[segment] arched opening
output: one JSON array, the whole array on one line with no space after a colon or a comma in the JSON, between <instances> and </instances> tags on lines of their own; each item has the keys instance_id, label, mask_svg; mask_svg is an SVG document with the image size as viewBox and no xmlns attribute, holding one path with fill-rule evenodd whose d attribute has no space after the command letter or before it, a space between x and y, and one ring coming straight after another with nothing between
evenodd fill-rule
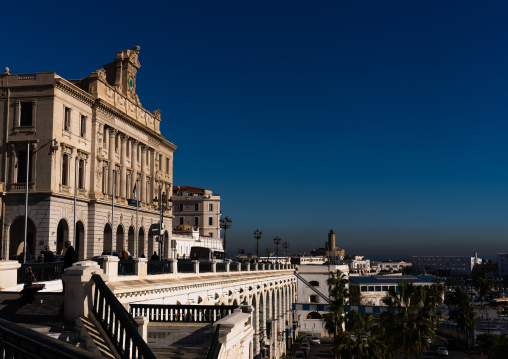
<instances>
[{"instance_id":1,"label":"arched opening","mask_svg":"<svg viewBox=\"0 0 508 359\"><path fill-rule=\"evenodd\" d=\"M23 251L24 247L25 220L24 215L15 219L11 224L9 232L10 240L9 257L19 255ZM31 219L28 219L27 224L27 243L28 253L35 255L36 232L36 228L34 224Z\"/></svg>"},{"instance_id":2,"label":"arched opening","mask_svg":"<svg viewBox=\"0 0 508 359\"><path fill-rule=\"evenodd\" d=\"M105 226L104 230L103 241L103 251L106 252L111 252L112 250L111 245L112 247L112 231L111 227L109 223L108 222Z\"/></svg>"},{"instance_id":3,"label":"arched opening","mask_svg":"<svg viewBox=\"0 0 508 359\"><path fill-rule=\"evenodd\" d=\"M158 248L154 248L153 238L153 234L151 229L149 229L148 234L148 252L151 256L157 249ZM158 252L157 254L159 254Z\"/></svg>"},{"instance_id":4,"label":"arched opening","mask_svg":"<svg viewBox=\"0 0 508 359\"><path fill-rule=\"evenodd\" d=\"M138 243L139 247L139 251L138 253L140 257L142 255L140 254L145 254L146 258L150 258L153 253L153 252L148 251L147 253L143 252L145 251L145 240L144 229L140 227L139 232Z\"/></svg>"},{"instance_id":5,"label":"arched opening","mask_svg":"<svg viewBox=\"0 0 508 359\"><path fill-rule=\"evenodd\" d=\"M76 236L74 244L75 252L76 250L77 257L79 260L83 260L85 258L84 253L85 251L81 249L84 248L84 226L82 222L78 221L76 224Z\"/></svg>"},{"instance_id":6,"label":"arched opening","mask_svg":"<svg viewBox=\"0 0 508 359\"><path fill-rule=\"evenodd\" d=\"M320 313L316 312L311 312L307 315L306 319L313 319L317 320L322 319L322 315Z\"/></svg>"},{"instance_id":7,"label":"arched opening","mask_svg":"<svg viewBox=\"0 0 508 359\"><path fill-rule=\"evenodd\" d=\"M65 219L61 219L57 227L57 255L63 255L64 245L65 241L69 240L69 232L68 225Z\"/></svg>"},{"instance_id":8,"label":"arched opening","mask_svg":"<svg viewBox=\"0 0 508 359\"><path fill-rule=\"evenodd\" d=\"M139 256L139 254L135 252L135 242L136 240L135 235L135 231L133 227L131 226L130 225L128 232L128 252L130 252L132 257L137 256Z\"/></svg>"},{"instance_id":9,"label":"arched opening","mask_svg":"<svg viewBox=\"0 0 508 359\"><path fill-rule=\"evenodd\" d=\"M320 285L318 281L314 280L313 280L309 282L312 286L317 287L321 286Z\"/></svg>"},{"instance_id":10,"label":"arched opening","mask_svg":"<svg viewBox=\"0 0 508 359\"><path fill-rule=\"evenodd\" d=\"M124 248L124 232L123 227L122 225L118 225L116 233L116 250L119 251L123 248Z\"/></svg>"}]
</instances>

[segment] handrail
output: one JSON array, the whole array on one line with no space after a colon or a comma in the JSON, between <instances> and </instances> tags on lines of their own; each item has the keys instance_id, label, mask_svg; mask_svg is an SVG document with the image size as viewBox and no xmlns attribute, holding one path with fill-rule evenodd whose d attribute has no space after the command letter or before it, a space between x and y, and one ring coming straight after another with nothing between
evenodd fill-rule
<instances>
[{"instance_id":1,"label":"handrail","mask_svg":"<svg viewBox=\"0 0 508 359\"><path fill-rule=\"evenodd\" d=\"M327 297L308 282L298 273L295 270L295 276L300 280L312 290L316 293L322 298L329 304L330 304L330 301L328 297Z\"/></svg>"},{"instance_id":2,"label":"handrail","mask_svg":"<svg viewBox=\"0 0 508 359\"><path fill-rule=\"evenodd\" d=\"M146 343L138 332L137 325L133 318L117 299L98 274L93 274L92 279L95 283L95 294L93 298L93 312L99 322L107 334L109 338L122 358L147 358L154 359L156 358Z\"/></svg>"},{"instance_id":3,"label":"handrail","mask_svg":"<svg viewBox=\"0 0 508 359\"><path fill-rule=\"evenodd\" d=\"M22 326L0 318L0 352L3 358L25 358L29 359L42 358L67 359L92 359L97 357L94 354L85 350L76 347L63 341L59 340L53 338Z\"/></svg>"},{"instance_id":4,"label":"handrail","mask_svg":"<svg viewBox=\"0 0 508 359\"><path fill-rule=\"evenodd\" d=\"M130 305L130 311L132 316L144 316L148 318L150 322L176 322L199 323L213 323L231 314L239 306L235 305L184 305L162 304L142 304L134 303Z\"/></svg>"},{"instance_id":5,"label":"handrail","mask_svg":"<svg viewBox=\"0 0 508 359\"><path fill-rule=\"evenodd\" d=\"M63 272L63 262L49 262L45 263L29 263L21 264L21 266L17 271L17 284L25 283L26 275L34 276L36 281L48 281L61 279L61 276ZM27 272L27 268L31 267L31 271Z\"/></svg>"},{"instance_id":6,"label":"handrail","mask_svg":"<svg viewBox=\"0 0 508 359\"><path fill-rule=\"evenodd\" d=\"M220 324L217 325L217 326L208 351L207 354L206 359L218 359L222 345L219 341Z\"/></svg>"}]
</instances>

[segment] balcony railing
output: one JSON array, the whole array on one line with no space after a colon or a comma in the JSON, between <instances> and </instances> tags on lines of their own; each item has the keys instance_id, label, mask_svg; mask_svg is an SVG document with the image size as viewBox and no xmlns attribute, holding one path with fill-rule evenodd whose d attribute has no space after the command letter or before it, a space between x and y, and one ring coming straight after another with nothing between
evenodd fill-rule
<instances>
[{"instance_id":1,"label":"balcony railing","mask_svg":"<svg viewBox=\"0 0 508 359\"><path fill-rule=\"evenodd\" d=\"M130 304L130 312L133 317L140 316L146 316L150 322L176 322L199 323L213 323L218 320L223 318L232 313L238 306L234 305L225 306L225 305L218 306L214 305L180 305L146 304Z\"/></svg>"},{"instance_id":2,"label":"balcony railing","mask_svg":"<svg viewBox=\"0 0 508 359\"><path fill-rule=\"evenodd\" d=\"M137 263L133 260L120 260L118 263L118 275L135 275L135 265Z\"/></svg>"},{"instance_id":3,"label":"balcony railing","mask_svg":"<svg viewBox=\"0 0 508 359\"><path fill-rule=\"evenodd\" d=\"M26 277L30 275L30 280L34 282L49 281L61 279L63 271L63 262L50 262L48 263L30 263L22 264L20 268L18 268L17 273L17 283L21 284L26 282Z\"/></svg>"},{"instance_id":4,"label":"balcony railing","mask_svg":"<svg viewBox=\"0 0 508 359\"><path fill-rule=\"evenodd\" d=\"M151 260L147 262L147 274L159 274L172 273L171 266L171 262L167 261L158 261L154 260L154 261Z\"/></svg>"},{"instance_id":5,"label":"balcony railing","mask_svg":"<svg viewBox=\"0 0 508 359\"><path fill-rule=\"evenodd\" d=\"M200 262L199 265L199 272L202 273L206 273L213 272L212 263L208 262Z\"/></svg>"},{"instance_id":6,"label":"balcony railing","mask_svg":"<svg viewBox=\"0 0 508 359\"><path fill-rule=\"evenodd\" d=\"M178 271L180 273L191 273L195 272L194 268L194 264L191 262L187 262L179 261L177 265Z\"/></svg>"}]
</instances>

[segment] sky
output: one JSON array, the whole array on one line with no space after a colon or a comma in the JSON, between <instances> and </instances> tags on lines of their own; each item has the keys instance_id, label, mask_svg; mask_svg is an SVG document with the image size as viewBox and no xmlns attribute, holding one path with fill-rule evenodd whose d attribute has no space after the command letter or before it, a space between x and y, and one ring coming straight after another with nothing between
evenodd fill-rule
<instances>
[{"instance_id":1,"label":"sky","mask_svg":"<svg viewBox=\"0 0 508 359\"><path fill-rule=\"evenodd\" d=\"M306 252L324 246L329 230L334 229L337 244L349 254L369 257L402 258L414 255L474 255L494 259L497 253L508 252L507 84L508 66L508 3L504 1L236 1L94 2L11 2L2 5L4 34L0 54L0 68L9 67L11 73L54 72L66 79L82 78L112 61L118 51L140 45L137 93L144 108L162 111L161 133L178 147L174 155L174 184L210 189L221 196L222 214L234 220L227 234L229 255L241 248L255 253L254 230L263 230L259 248L274 248L273 238L277 236L290 243L289 251Z\"/></svg>"}]
</instances>

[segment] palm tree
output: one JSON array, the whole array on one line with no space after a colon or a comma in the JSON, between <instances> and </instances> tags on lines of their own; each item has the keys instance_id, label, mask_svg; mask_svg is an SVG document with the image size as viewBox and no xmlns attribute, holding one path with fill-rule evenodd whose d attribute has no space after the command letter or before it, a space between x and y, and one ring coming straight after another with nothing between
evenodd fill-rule
<instances>
[{"instance_id":1,"label":"palm tree","mask_svg":"<svg viewBox=\"0 0 508 359\"><path fill-rule=\"evenodd\" d=\"M483 297L487 294L492 290L493 286L493 280L488 274L487 270L484 268L479 269L475 268L476 269L473 273L472 278L473 285L479 292L480 297L481 307L483 307Z\"/></svg>"},{"instance_id":2,"label":"palm tree","mask_svg":"<svg viewBox=\"0 0 508 359\"><path fill-rule=\"evenodd\" d=\"M352 310L345 315L345 328L349 338L340 345L341 352L353 358L384 358L388 356L388 352L381 339L382 337L379 333L378 326L373 326L373 318L371 315L361 314L356 310Z\"/></svg>"},{"instance_id":3,"label":"palm tree","mask_svg":"<svg viewBox=\"0 0 508 359\"><path fill-rule=\"evenodd\" d=\"M341 343L347 341L347 335L343 335L344 333L343 327L344 321L344 316L349 297L348 286L348 280L346 275L338 270L335 273L330 271L330 276L327 282L329 289L329 296L330 300L329 313L324 315L325 327L329 334L333 334L334 339L335 357L336 358L339 351L339 347Z\"/></svg>"},{"instance_id":4,"label":"palm tree","mask_svg":"<svg viewBox=\"0 0 508 359\"><path fill-rule=\"evenodd\" d=\"M430 289L430 287L416 286L406 282L398 284L398 292L392 287L382 302L388 306L388 311L381 315L381 322L385 335L386 344L395 351L401 351L407 359L412 353L419 357L421 352L428 349L429 344L426 337L434 338L433 321L436 309L439 302L438 297L435 295L436 289Z\"/></svg>"}]
</instances>

